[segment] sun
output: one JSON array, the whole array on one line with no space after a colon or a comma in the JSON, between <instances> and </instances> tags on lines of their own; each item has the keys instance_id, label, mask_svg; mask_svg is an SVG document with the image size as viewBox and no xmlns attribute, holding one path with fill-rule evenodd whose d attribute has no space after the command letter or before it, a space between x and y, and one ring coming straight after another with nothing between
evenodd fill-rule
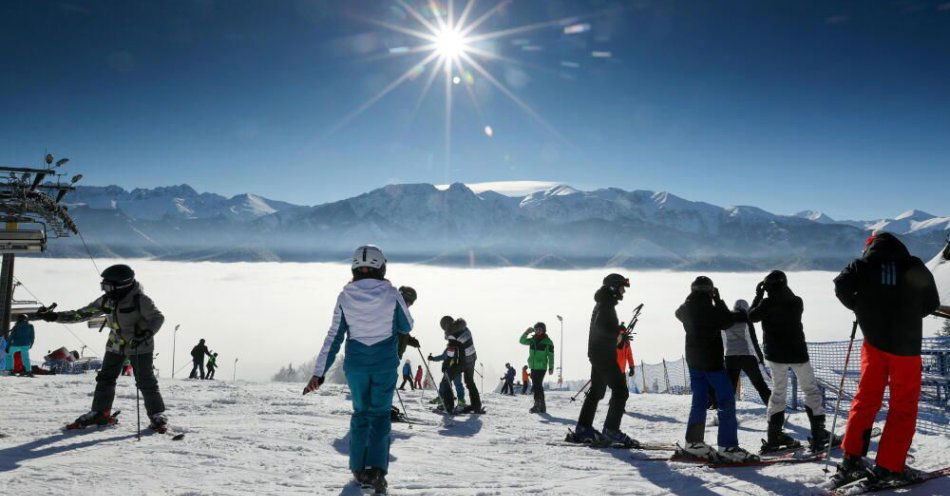
<instances>
[{"instance_id":1,"label":"sun","mask_svg":"<svg viewBox=\"0 0 950 496\"><path fill-rule=\"evenodd\" d=\"M467 40L459 30L451 27L446 26L439 29L435 34L434 49L439 55L445 58L456 59L466 52L467 46Z\"/></svg>"}]
</instances>

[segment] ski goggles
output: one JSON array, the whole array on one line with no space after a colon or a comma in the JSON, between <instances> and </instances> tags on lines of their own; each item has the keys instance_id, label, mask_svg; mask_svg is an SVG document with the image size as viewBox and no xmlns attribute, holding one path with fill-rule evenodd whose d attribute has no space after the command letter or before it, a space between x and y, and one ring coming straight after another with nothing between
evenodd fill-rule
<instances>
[{"instance_id":1,"label":"ski goggles","mask_svg":"<svg viewBox=\"0 0 950 496\"><path fill-rule=\"evenodd\" d=\"M117 283L108 281L103 281L99 284L103 292L109 293L124 289L131 287L134 282L133 280L130 280Z\"/></svg>"}]
</instances>

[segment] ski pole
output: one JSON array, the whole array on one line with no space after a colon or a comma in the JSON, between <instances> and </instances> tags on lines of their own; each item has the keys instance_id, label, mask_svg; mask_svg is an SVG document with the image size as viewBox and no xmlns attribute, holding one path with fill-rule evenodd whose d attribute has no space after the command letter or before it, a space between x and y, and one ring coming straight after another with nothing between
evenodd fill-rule
<instances>
[{"instance_id":1,"label":"ski pole","mask_svg":"<svg viewBox=\"0 0 950 496\"><path fill-rule=\"evenodd\" d=\"M137 423L137 432L136 436L138 441L142 440L141 439L141 428L140 405L140 391L138 382L136 377L132 377L135 381L136 393L136 401ZM135 366L134 375L138 375L140 373L139 368L139 356L136 352L135 357Z\"/></svg>"},{"instance_id":2,"label":"ski pole","mask_svg":"<svg viewBox=\"0 0 950 496\"><path fill-rule=\"evenodd\" d=\"M590 385L592 380L588 380L576 394L570 398L570 401L573 402L575 401L576 397L586 390L589 384Z\"/></svg>"},{"instance_id":3,"label":"ski pole","mask_svg":"<svg viewBox=\"0 0 950 496\"><path fill-rule=\"evenodd\" d=\"M401 397L401 395L398 388L396 388L395 391L398 399L402 408L403 414L407 420L411 421L411 420L408 416L407 410L405 406ZM412 428L411 424L409 425L410 429Z\"/></svg>"},{"instance_id":4,"label":"ski pole","mask_svg":"<svg viewBox=\"0 0 950 496\"><path fill-rule=\"evenodd\" d=\"M831 429L830 436L826 453L826 464L823 470L826 474L829 473L829 466L831 459L831 452L834 442L835 428L843 392L845 377L847 373L849 363L858 324L857 319L853 323L848 349L846 354L844 367L839 384Z\"/></svg>"}]
</instances>

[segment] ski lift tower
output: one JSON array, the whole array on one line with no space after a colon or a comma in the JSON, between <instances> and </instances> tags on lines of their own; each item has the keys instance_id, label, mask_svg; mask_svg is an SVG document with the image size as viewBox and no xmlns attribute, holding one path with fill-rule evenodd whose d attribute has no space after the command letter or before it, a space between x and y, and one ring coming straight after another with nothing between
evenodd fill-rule
<instances>
[{"instance_id":1,"label":"ski lift tower","mask_svg":"<svg viewBox=\"0 0 950 496\"><path fill-rule=\"evenodd\" d=\"M60 202L67 193L75 190L74 184L83 179L81 175L73 176L68 183L63 181L63 166L70 160L66 158L55 160L52 154L46 154L44 167L37 168L31 167L0 165L0 253L2 257L0 264L0 336L4 336L10 331L11 311L13 295L14 263L16 254L38 254L46 251L48 239L64 237L80 233L66 209Z\"/></svg>"}]
</instances>

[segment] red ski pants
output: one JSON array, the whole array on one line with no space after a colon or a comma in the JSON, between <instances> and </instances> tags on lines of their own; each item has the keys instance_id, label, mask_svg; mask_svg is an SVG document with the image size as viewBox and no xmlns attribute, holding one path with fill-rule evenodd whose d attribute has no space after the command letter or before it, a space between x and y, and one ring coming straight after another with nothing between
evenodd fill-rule
<instances>
[{"instance_id":1,"label":"red ski pants","mask_svg":"<svg viewBox=\"0 0 950 496\"><path fill-rule=\"evenodd\" d=\"M865 456L868 450L870 432L876 416L881 407L885 388L889 385L890 391L887 419L879 445L876 459L877 465L894 472L902 472L905 466L906 456L911 444L915 431L921 385L921 372L922 364L920 356L900 356L881 351L865 342L862 348L860 380L849 415L843 445L846 455Z\"/></svg>"}]
</instances>

